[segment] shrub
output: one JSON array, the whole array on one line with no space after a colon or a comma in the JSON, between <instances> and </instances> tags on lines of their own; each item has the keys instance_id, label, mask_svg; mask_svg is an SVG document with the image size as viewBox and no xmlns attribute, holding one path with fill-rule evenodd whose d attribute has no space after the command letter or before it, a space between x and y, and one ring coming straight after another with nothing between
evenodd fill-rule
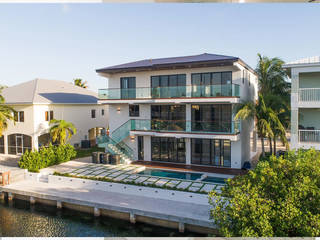
<instances>
[{"instance_id":1,"label":"shrub","mask_svg":"<svg viewBox=\"0 0 320 240\"><path fill-rule=\"evenodd\" d=\"M72 158L76 156L76 152L74 149L74 147L68 144L66 145L62 145L54 146L51 144L47 147L42 147L37 151L27 151L23 154L18 163L20 168L27 169L31 172L39 172L40 169L50 166L58 164L69 161Z\"/></svg>"},{"instance_id":2,"label":"shrub","mask_svg":"<svg viewBox=\"0 0 320 240\"><path fill-rule=\"evenodd\" d=\"M211 215L216 225L224 236L233 237L237 236L248 237L275 237L320 236L320 153L313 149L307 151L289 152L284 156L279 157L271 156L268 161L261 161L254 170L250 170L248 174L236 177L228 181L221 193L212 191L209 195L210 199L209 201L212 206Z\"/></svg>"}]
</instances>

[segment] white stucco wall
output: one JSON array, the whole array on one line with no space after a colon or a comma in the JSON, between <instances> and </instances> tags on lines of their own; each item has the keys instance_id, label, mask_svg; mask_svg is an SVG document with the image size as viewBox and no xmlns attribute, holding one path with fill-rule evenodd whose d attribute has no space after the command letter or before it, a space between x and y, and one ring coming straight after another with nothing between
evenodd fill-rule
<instances>
[{"instance_id":1,"label":"white stucco wall","mask_svg":"<svg viewBox=\"0 0 320 240\"><path fill-rule=\"evenodd\" d=\"M17 123L10 122L8 128L4 133L5 145L7 141L7 136L11 134L23 134L31 136L33 140L33 148L37 148L38 144L38 136L48 132L50 126L48 121L45 121L45 111L54 111L54 118L60 120L65 120L74 124L77 129L77 134L70 139L68 143L73 144L79 143L84 140L86 135L88 140L88 130L95 127L102 127L106 128L108 125L108 106L104 105L93 104L87 105L83 104L75 105L49 104L36 104L30 105L11 105L17 111L24 111L24 122L15 122ZM91 118L91 109L96 109L96 118ZM103 117L100 110L104 109L104 115Z\"/></svg>"},{"instance_id":2,"label":"white stucco wall","mask_svg":"<svg viewBox=\"0 0 320 240\"><path fill-rule=\"evenodd\" d=\"M217 72L226 71L232 71L232 84L239 84L240 88L240 94L241 98L240 101L257 100L258 84L256 75L247 70L241 64L236 64L232 66L182 69L170 70L150 71L127 73L108 75L108 88L120 88L120 77L136 77L136 87L151 87L151 76L157 75L186 74L186 84L191 86L191 74L194 73ZM244 162L250 160L250 136L254 128L254 122L250 121L249 123L242 123L241 133L239 141L232 142L231 149L232 162L231 160L232 168L241 168ZM140 117L129 117L128 103L124 103L122 104L109 104L109 124L111 133L124 123L131 119L151 119L151 104L139 104L140 108ZM151 136L144 136L144 158L147 162L151 160ZM191 163L190 156L191 151L189 138L186 138L186 162ZM137 136L133 142L129 137L124 142L137 152ZM190 121L191 115L191 111L190 104L187 104L186 119ZM173 101L169 104L175 104ZM210 103L209 98L207 103Z\"/></svg>"}]
</instances>

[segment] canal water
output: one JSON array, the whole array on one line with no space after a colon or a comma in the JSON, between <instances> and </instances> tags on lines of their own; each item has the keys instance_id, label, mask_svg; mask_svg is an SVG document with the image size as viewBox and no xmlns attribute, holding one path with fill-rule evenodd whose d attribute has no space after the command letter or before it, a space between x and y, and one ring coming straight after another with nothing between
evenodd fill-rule
<instances>
[{"instance_id":1,"label":"canal water","mask_svg":"<svg viewBox=\"0 0 320 240\"><path fill-rule=\"evenodd\" d=\"M131 224L126 221L111 218L103 217L96 218L89 214L77 212L65 209L58 211L56 207L38 204L30 206L29 202L18 200L14 200L14 202L9 205L8 203L0 203L0 237L145 237L180 237L185 236L189 237L204 236L200 234L187 232L182 234L176 230L148 225L141 223Z\"/></svg>"}]
</instances>

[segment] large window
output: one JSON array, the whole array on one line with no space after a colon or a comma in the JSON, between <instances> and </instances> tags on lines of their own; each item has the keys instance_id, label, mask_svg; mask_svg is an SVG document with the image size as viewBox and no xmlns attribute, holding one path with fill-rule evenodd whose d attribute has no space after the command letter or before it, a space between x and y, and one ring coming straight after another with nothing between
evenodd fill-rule
<instances>
[{"instance_id":1,"label":"large window","mask_svg":"<svg viewBox=\"0 0 320 240\"><path fill-rule=\"evenodd\" d=\"M185 163L185 143L184 139L171 138L159 137L151 137L151 145L152 161L172 162L179 163Z\"/></svg>"},{"instance_id":2,"label":"large window","mask_svg":"<svg viewBox=\"0 0 320 240\"><path fill-rule=\"evenodd\" d=\"M164 98L181 97L186 96L186 74L178 74L176 75L169 75L151 76L152 97L155 98Z\"/></svg>"},{"instance_id":3,"label":"large window","mask_svg":"<svg viewBox=\"0 0 320 240\"><path fill-rule=\"evenodd\" d=\"M192 164L201 165L211 165L218 166L231 167L231 143L229 140L209 139L192 139L191 144L191 152L192 156L191 160Z\"/></svg>"},{"instance_id":4,"label":"large window","mask_svg":"<svg viewBox=\"0 0 320 240\"><path fill-rule=\"evenodd\" d=\"M186 115L186 106L184 105L151 105L151 128L155 130L181 131L186 129L185 128L186 122L185 123Z\"/></svg>"},{"instance_id":5,"label":"large window","mask_svg":"<svg viewBox=\"0 0 320 240\"><path fill-rule=\"evenodd\" d=\"M192 96L195 97L208 97L213 96L211 97L222 96L232 96L232 72L227 71L229 72L222 72L200 73L194 73L191 75L192 85Z\"/></svg>"},{"instance_id":6,"label":"large window","mask_svg":"<svg viewBox=\"0 0 320 240\"><path fill-rule=\"evenodd\" d=\"M22 154L27 150L32 150L32 139L30 136L22 134L12 134L8 136L8 153L11 154Z\"/></svg>"},{"instance_id":7,"label":"large window","mask_svg":"<svg viewBox=\"0 0 320 240\"><path fill-rule=\"evenodd\" d=\"M223 132L227 133L231 132L232 122L232 104L198 104L196 105L192 105L191 115L192 123L192 131L196 131Z\"/></svg>"},{"instance_id":8,"label":"large window","mask_svg":"<svg viewBox=\"0 0 320 240\"><path fill-rule=\"evenodd\" d=\"M136 78L134 77L122 77L121 79L120 77L121 91L121 99L135 99L136 97Z\"/></svg>"}]
</instances>

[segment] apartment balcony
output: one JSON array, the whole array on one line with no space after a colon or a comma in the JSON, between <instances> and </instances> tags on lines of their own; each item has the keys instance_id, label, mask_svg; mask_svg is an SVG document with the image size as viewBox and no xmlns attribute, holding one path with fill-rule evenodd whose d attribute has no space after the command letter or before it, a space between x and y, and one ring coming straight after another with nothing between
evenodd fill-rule
<instances>
[{"instance_id":1,"label":"apartment balcony","mask_svg":"<svg viewBox=\"0 0 320 240\"><path fill-rule=\"evenodd\" d=\"M240 95L240 86L236 84L227 84L223 85L201 85L183 86L161 87L157 87L153 88L149 87L143 88L110 89L99 89L98 93L99 95L99 103L106 103L110 104L115 103L141 103L182 102L208 102L208 99L212 99L209 101L218 102L225 102L238 103Z\"/></svg>"},{"instance_id":2,"label":"apartment balcony","mask_svg":"<svg viewBox=\"0 0 320 240\"><path fill-rule=\"evenodd\" d=\"M313 108L320 108L320 88L300 88L299 90L298 107Z\"/></svg>"},{"instance_id":3,"label":"apartment balcony","mask_svg":"<svg viewBox=\"0 0 320 240\"><path fill-rule=\"evenodd\" d=\"M233 121L220 123L212 122L193 121L167 120L153 120L135 119L131 121L131 134L136 135L164 136L183 138L199 138L222 139L229 139L233 141L239 140L239 135L241 128L240 121Z\"/></svg>"},{"instance_id":4,"label":"apartment balcony","mask_svg":"<svg viewBox=\"0 0 320 240\"><path fill-rule=\"evenodd\" d=\"M299 130L299 139L298 148L305 148L303 149L315 148L316 150L320 150L320 130Z\"/></svg>"}]
</instances>

